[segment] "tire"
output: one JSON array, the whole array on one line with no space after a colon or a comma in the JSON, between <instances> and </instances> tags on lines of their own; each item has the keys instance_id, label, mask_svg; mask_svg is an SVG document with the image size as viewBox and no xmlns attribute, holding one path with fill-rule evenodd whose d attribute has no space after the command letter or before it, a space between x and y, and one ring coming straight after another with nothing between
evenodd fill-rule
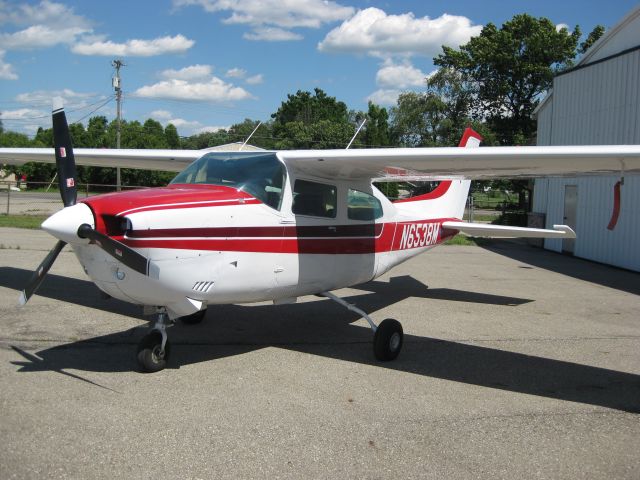
<instances>
[{"instance_id":1,"label":"tire","mask_svg":"<svg viewBox=\"0 0 640 480\"><path fill-rule=\"evenodd\" d=\"M201 323L204 319L208 310L204 309L197 312L193 314L185 316L179 318L182 323L189 325L193 325Z\"/></svg>"},{"instance_id":2,"label":"tire","mask_svg":"<svg viewBox=\"0 0 640 480\"><path fill-rule=\"evenodd\" d=\"M385 319L378 327L374 336L374 354L376 358L381 361L390 361L395 359L400 352L403 342L403 330L400 322L394 319Z\"/></svg>"},{"instance_id":3,"label":"tire","mask_svg":"<svg viewBox=\"0 0 640 480\"><path fill-rule=\"evenodd\" d=\"M138 363L143 372L150 373L157 372L164 369L167 365L170 353L170 345L169 341L166 341L164 355L160 357L159 353L162 343L162 336L160 332L156 330L143 337L138 346L137 355Z\"/></svg>"}]
</instances>

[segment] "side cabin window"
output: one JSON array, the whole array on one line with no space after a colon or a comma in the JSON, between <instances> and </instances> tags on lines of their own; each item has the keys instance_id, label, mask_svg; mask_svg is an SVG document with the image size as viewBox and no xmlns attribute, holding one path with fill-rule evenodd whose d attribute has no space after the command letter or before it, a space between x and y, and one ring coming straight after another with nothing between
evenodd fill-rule
<instances>
[{"instance_id":1,"label":"side cabin window","mask_svg":"<svg viewBox=\"0 0 640 480\"><path fill-rule=\"evenodd\" d=\"M331 218L336 218L337 194L337 189L335 186L304 180L296 180L294 185L292 210L294 214Z\"/></svg>"},{"instance_id":2,"label":"side cabin window","mask_svg":"<svg viewBox=\"0 0 640 480\"><path fill-rule=\"evenodd\" d=\"M347 206L348 218L352 220L360 220L371 221L383 217L383 210L380 201L372 195L364 192L352 189L348 189Z\"/></svg>"},{"instance_id":3,"label":"side cabin window","mask_svg":"<svg viewBox=\"0 0 640 480\"><path fill-rule=\"evenodd\" d=\"M279 210L281 206L283 187L286 177L286 172L284 166L273 153L225 152L212 152L205 155L191 164L169 183L174 184L194 184L217 185L235 188L246 192L272 208Z\"/></svg>"}]
</instances>

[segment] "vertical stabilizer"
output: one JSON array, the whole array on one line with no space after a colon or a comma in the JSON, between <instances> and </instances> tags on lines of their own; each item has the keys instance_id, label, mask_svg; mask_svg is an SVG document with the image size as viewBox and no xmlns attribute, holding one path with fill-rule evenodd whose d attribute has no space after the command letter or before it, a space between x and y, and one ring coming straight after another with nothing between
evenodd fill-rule
<instances>
[{"instance_id":1,"label":"vertical stabilizer","mask_svg":"<svg viewBox=\"0 0 640 480\"><path fill-rule=\"evenodd\" d=\"M470 180L454 179L456 180L444 180L431 192L418 196L400 200L393 202L399 212L419 218L452 218L461 219L463 215L470 187ZM467 127L464 132L458 147L469 148L479 147L482 138L479 134L469 127Z\"/></svg>"}]
</instances>

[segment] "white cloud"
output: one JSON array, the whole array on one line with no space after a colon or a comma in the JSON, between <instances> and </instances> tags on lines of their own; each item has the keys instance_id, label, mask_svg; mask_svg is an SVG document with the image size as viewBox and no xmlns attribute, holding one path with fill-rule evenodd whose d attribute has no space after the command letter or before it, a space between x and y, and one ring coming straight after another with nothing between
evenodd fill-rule
<instances>
[{"instance_id":1,"label":"white cloud","mask_svg":"<svg viewBox=\"0 0 640 480\"><path fill-rule=\"evenodd\" d=\"M70 44L76 41L80 35L92 33L91 22L85 18L73 13L73 9L61 4L45 0L36 5L8 3L0 1L0 23L22 26L28 25L28 28L9 33L7 32L0 33L0 44L4 50L12 50L46 48L60 44Z\"/></svg>"},{"instance_id":2,"label":"white cloud","mask_svg":"<svg viewBox=\"0 0 640 480\"><path fill-rule=\"evenodd\" d=\"M51 128L51 118L50 114L45 118L40 118L33 120L25 120L13 122L2 117L0 117L5 124L5 128L10 130L14 132L25 134L29 136L35 136L39 128L48 129L46 128Z\"/></svg>"},{"instance_id":3,"label":"white cloud","mask_svg":"<svg viewBox=\"0 0 640 480\"><path fill-rule=\"evenodd\" d=\"M17 80L18 76L15 72L12 65L4 61L5 50L0 50L0 79L9 80Z\"/></svg>"},{"instance_id":4,"label":"white cloud","mask_svg":"<svg viewBox=\"0 0 640 480\"><path fill-rule=\"evenodd\" d=\"M278 41L296 41L301 40L305 37L297 33L277 27L259 27L252 30L254 31L243 34L243 38L254 41L269 41L273 42Z\"/></svg>"},{"instance_id":5,"label":"white cloud","mask_svg":"<svg viewBox=\"0 0 640 480\"><path fill-rule=\"evenodd\" d=\"M370 101L378 105L388 106L395 105L400 94L403 93L402 90L396 89L378 89L367 97L367 101Z\"/></svg>"},{"instance_id":6,"label":"white cloud","mask_svg":"<svg viewBox=\"0 0 640 480\"><path fill-rule=\"evenodd\" d=\"M171 118L172 116L171 112L164 110L154 110L149 114L151 118L158 120L167 120Z\"/></svg>"},{"instance_id":7,"label":"white cloud","mask_svg":"<svg viewBox=\"0 0 640 480\"><path fill-rule=\"evenodd\" d=\"M213 126L204 126L201 122L194 120L188 120L176 117L170 112L166 110L155 110L150 112L149 117L159 121L165 127L169 124L174 125L179 132L180 135L187 136L207 132L215 132L221 129L225 129L229 127Z\"/></svg>"},{"instance_id":8,"label":"white cloud","mask_svg":"<svg viewBox=\"0 0 640 480\"><path fill-rule=\"evenodd\" d=\"M318 49L324 52L365 53L382 56L392 54L433 56L439 52L442 45L456 47L467 42L471 37L480 34L482 26L473 26L467 17L444 14L434 20L428 17L416 18L412 12L399 15L388 15L382 10L372 7L360 11L327 34L323 41L318 44Z\"/></svg>"},{"instance_id":9,"label":"white cloud","mask_svg":"<svg viewBox=\"0 0 640 480\"><path fill-rule=\"evenodd\" d=\"M91 22L87 19L73 13L73 9L59 3L44 0L36 5L32 5L24 3L20 5L2 1L0 3L0 24L7 23L18 25L31 25L36 24L61 27L59 26L90 28Z\"/></svg>"},{"instance_id":10,"label":"white cloud","mask_svg":"<svg viewBox=\"0 0 640 480\"><path fill-rule=\"evenodd\" d=\"M392 62L386 62L384 66L376 73L376 83L383 88L395 88L393 89L421 86L425 86L425 82L428 75L423 72L419 69L407 62L400 64L395 64Z\"/></svg>"},{"instance_id":11,"label":"white cloud","mask_svg":"<svg viewBox=\"0 0 640 480\"><path fill-rule=\"evenodd\" d=\"M209 65L196 64L191 66L185 67L179 70L169 69L165 70L160 73L160 76L167 79L194 80L206 79L211 76L213 68Z\"/></svg>"},{"instance_id":12,"label":"white cloud","mask_svg":"<svg viewBox=\"0 0 640 480\"><path fill-rule=\"evenodd\" d=\"M173 124L176 128L176 129L193 131L194 130L202 127L201 123L197 121L189 121L184 119L178 118L171 118L162 122L165 126L169 124Z\"/></svg>"},{"instance_id":13,"label":"white cloud","mask_svg":"<svg viewBox=\"0 0 640 480\"><path fill-rule=\"evenodd\" d=\"M250 85L255 85L263 83L264 79L263 74L259 74L246 78L245 82Z\"/></svg>"},{"instance_id":14,"label":"white cloud","mask_svg":"<svg viewBox=\"0 0 640 480\"><path fill-rule=\"evenodd\" d=\"M120 56L143 56L143 57L184 52L193 46L195 42L180 34L173 36L165 36L150 40L131 39L123 43L117 43L110 41L98 41L74 44L72 48L72 52L83 55Z\"/></svg>"},{"instance_id":15,"label":"white cloud","mask_svg":"<svg viewBox=\"0 0 640 480\"><path fill-rule=\"evenodd\" d=\"M247 72L243 69L239 68L232 68L227 71L225 76L231 78L244 78Z\"/></svg>"},{"instance_id":16,"label":"white cloud","mask_svg":"<svg viewBox=\"0 0 640 480\"><path fill-rule=\"evenodd\" d=\"M229 126L204 126L193 132L197 134L202 133L212 132L214 133L221 130L227 130L231 127Z\"/></svg>"},{"instance_id":17,"label":"white cloud","mask_svg":"<svg viewBox=\"0 0 640 480\"><path fill-rule=\"evenodd\" d=\"M265 40L269 41L298 40L303 37L299 34L291 32L291 28L319 28L324 24L343 20L354 14L354 8L341 5L331 0L173 0L174 6L179 7L194 5L200 6L207 12L231 11L231 15L222 22L229 24L240 24L249 25L252 29L251 33L245 34L245 38L252 40Z\"/></svg>"},{"instance_id":18,"label":"white cloud","mask_svg":"<svg viewBox=\"0 0 640 480\"><path fill-rule=\"evenodd\" d=\"M14 33L4 33L0 34L0 43L6 50L21 50L41 48L48 48L60 44L70 44L76 41L79 35L91 31L80 28L64 28L58 29L43 25L35 25Z\"/></svg>"},{"instance_id":19,"label":"white cloud","mask_svg":"<svg viewBox=\"0 0 640 480\"><path fill-rule=\"evenodd\" d=\"M3 120L33 120L41 118L49 118L51 113L42 110L27 108L19 108L21 109L9 110L3 110L0 114L0 118Z\"/></svg>"},{"instance_id":20,"label":"white cloud","mask_svg":"<svg viewBox=\"0 0 640 480\"><path fill-rule=\"evenodd\" d=\"M569 32L569 27L567 24L563 23L560 23L555 26L557 32L558 32L563 29L563 28L568 30Z\"/></svg>"},{"instance_id":21,"label":"white cloud","mask_svg":"<svg viewBox=\"0 0 640 480\"><path fill-rule=\"evenodd\" d=\"M251 98L251 94L242 88L234 86L216 77L212 77L206 81L192 82L179 79L166 80L150 85L141 87L134 92L134 96L149 98L158 98L197 101L208 101L219 102L241 100Z\"/></svg>"},{"instance_id":22,"label":"white cloud","mask_svg":"<svg viewBox=\"0 0 640 480\"><path fill-rule=\"evenodd\" d=\"M33 106L51 108L53 97L62 97L65 108L81 108L91 103L90 100L96 100L104 99L107 97L101 96L97 97L95 93L86 93L76 92L70 89L64 89L60 90L39 90L20 94L16 96L15 100L21 103L25 103Z\"/></svg>"}]
</instances>

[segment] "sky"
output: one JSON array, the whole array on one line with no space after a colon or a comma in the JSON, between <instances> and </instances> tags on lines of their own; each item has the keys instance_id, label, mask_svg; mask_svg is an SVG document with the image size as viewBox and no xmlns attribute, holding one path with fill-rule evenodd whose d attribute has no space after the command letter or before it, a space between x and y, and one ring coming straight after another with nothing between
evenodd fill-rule
<instances>
[{"instance_id":1,"label":"sky","mask_svg":"<svg viewBox=\"0 0 640 480\"><path fill-rule=\"evenodd\" d=\"M355 110L366 110L368 100L390 108L403 90L424 91L425 78L435 70L432 60L444 44L456 48L476 36L489 21L499 26L521 12L551 19L558 27L579 25L585 37L598 23L610 29L637 5L638 1L552 0L408 0L404 1L348 0L48 0L34 1L0 0L0 117L5 129L34 135L38 127L50 127L51 98L63 97L69 122L86 121L95 114L115 118L116 106L112 84L114 58L122 60L123 119L131 121L153 118L164 124L173 123L182 137L228 127L247 118L267 121L289 94L318 87Z\"/></svg>"}]
</instances>

